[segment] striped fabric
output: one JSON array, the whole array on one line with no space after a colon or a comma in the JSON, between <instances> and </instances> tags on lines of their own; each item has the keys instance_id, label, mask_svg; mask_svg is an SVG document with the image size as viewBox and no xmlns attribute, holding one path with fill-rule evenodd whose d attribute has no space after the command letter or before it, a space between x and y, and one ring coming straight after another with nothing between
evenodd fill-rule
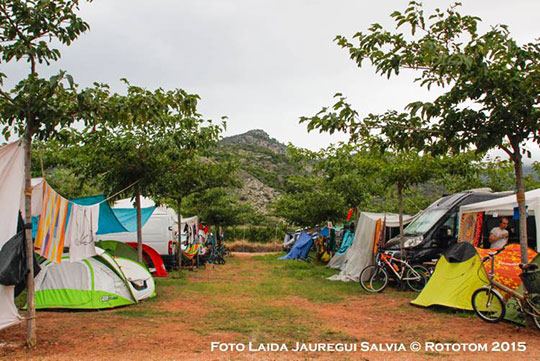
<instances>
[{"instance_id":1,"label":"striped fabric","mask_svg":"<svg viewBox=\"0 0 540 361\"><path fill-rule=\"evenodd\" d=\"M38 225L38 229L35 240L35 249L37 253L53 262L60 263L63 251L67 223L69 215L70 205L69 201L62 197L51 188L48 184L44 184L43 191L43 198L41 214Z\"/></svg>"},{"instance_id":2,"label":"striped fabric","mask_svg":"<svg viewBox=\"0 0 540 361\"><path fill-rule=\"evenodd\" d=\"M184 256L185 256L190 259L193 259L196 255L200 247L200 245L198 244L192 244L187 247L186 251L183 251Z\"/></svg>"}]
</instances>

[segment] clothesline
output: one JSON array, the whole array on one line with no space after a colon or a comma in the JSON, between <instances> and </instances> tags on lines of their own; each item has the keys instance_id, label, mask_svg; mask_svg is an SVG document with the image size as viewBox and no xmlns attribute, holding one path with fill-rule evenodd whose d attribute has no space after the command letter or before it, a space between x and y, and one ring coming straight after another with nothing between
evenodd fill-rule
<instances>
[{"instance_id":1,"label":"clothesline","mask_svg":"<svg viewBox=\"0 0 540 361\"><path fill-rule=\"evenodd\" d=\"M136 184L142 180L140 179L123 189L110 196L97 204L100 204L106 202L111 199L120 194L128 189L132 187Z\"/></svg>"}]
</instances>

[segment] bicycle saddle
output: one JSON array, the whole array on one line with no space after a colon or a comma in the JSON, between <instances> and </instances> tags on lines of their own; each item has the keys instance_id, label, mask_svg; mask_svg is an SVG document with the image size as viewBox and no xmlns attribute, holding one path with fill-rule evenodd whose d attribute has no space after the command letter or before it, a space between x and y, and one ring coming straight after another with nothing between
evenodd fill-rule
<instances>
[{"instance_id":1,"label":"bicycle saddle","mask_svg":"<svg viewBox=\"0 0 540 361\"><path fill-rule=\"evenodd\" d=\"M533 263L529 263L527 264L520 264L519 267L524 271L533 271L537 269L538 269L538 265Z\"/></svg>"}]
</instances>

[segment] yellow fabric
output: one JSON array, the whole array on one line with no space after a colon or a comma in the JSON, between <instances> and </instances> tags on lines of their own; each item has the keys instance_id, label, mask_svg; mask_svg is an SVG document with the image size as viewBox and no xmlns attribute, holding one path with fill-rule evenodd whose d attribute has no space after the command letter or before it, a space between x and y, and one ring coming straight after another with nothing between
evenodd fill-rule
<instances>
[{"instance_id":1,"label":"yellow fabric","mask_svg":"<svg viewBox=\"0 0 540 361\"><path fill-rule=\"evenodd\" d=\"M455 263L449 263L443 254L437 264L433 274L423 290L410 304L426 307L434 305L438 305L467 310L472 310L471 299L473 292L477 289L488 284L488 276L481 262L480 256L476 255L468 260L463 262Z\"/></svg>"}]
</instances>

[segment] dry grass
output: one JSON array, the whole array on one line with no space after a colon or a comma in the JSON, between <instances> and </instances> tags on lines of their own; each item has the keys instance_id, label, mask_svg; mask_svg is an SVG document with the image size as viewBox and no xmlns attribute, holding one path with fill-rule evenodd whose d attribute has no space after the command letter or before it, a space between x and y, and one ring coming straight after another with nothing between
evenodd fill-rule
<instances>
[{"instance_id":1,"label":"dry grass","mask_svg":"<svg viewBox=\"0 0 540 361\"><path fill-rule=\"evenodd\" d=\"M236 240L232 242L225 242L224 244L233 252L274 252L281 251L281 241L273 240L267 243L262 243L250 242L246 240Z\"/></svg>"}]
</instances>

